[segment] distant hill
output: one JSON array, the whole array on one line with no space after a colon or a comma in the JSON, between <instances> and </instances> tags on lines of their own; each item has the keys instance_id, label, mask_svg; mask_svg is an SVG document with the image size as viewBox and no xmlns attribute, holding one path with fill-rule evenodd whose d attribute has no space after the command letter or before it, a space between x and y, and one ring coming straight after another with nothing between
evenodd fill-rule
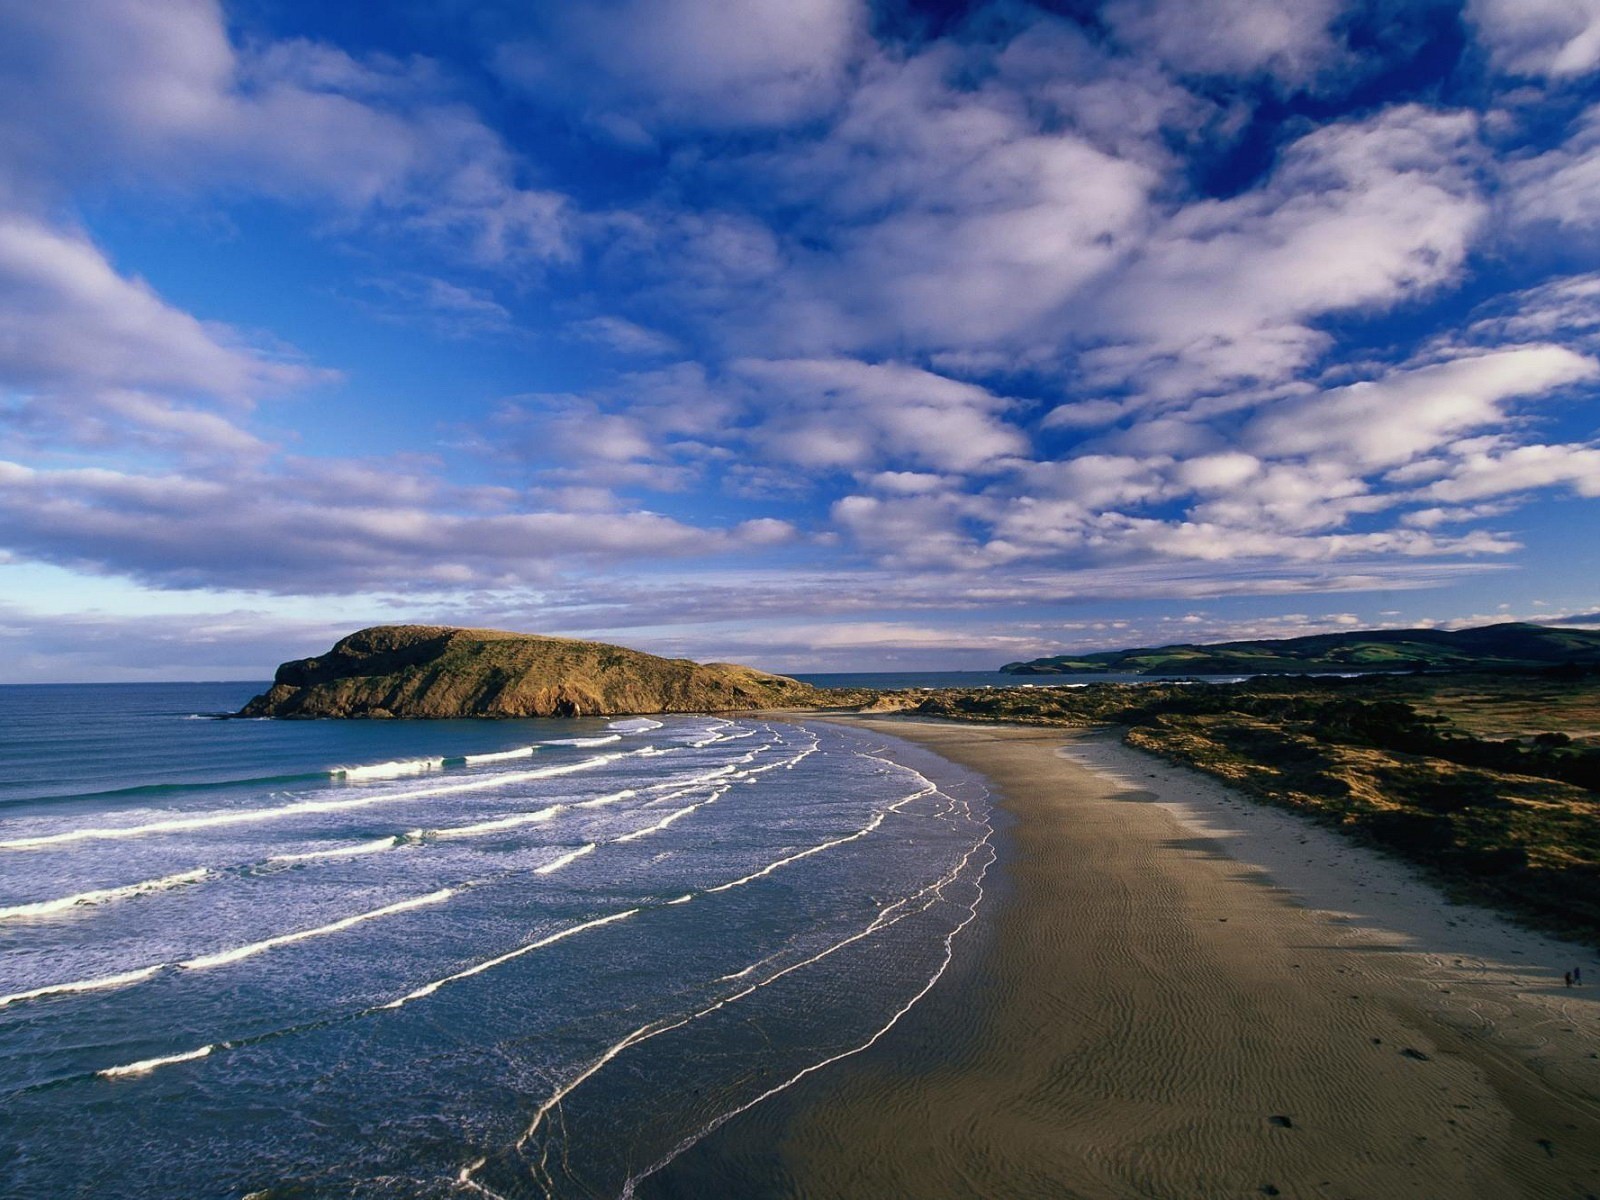
<instances>
[{"instance_id":1,"label":"distant hill","mask_svg":"<svg viewBox=\"0 0 1600 1200\"><path fill-rule=\"evenodd\" d=\"M1553 627L1524 623L1507 623L1455 631L1429 629L1358 631L1283 639L1176 645L1075 655L1062 655L1005 664L1000 671L1016 675L1076 675L1105 673L1227 675L1332 671L1442 671L1527 669L1573 663L1584 665L1600 664L1600 631Z\"/></svg>"},{"instance_id":2,"label":"distant hill","mask_svg":"<svg viewBox=\"0 0 1600 1200\"><path fill-rule=\"evenodd\" d=\"M608 644L492 630L403 625L367 628L342 639L326 655L283 663L270 690L250 701L238 715L249 717L421 718L590 716L767 708L814 703L815 689L794 680L731 664L700 664L681 659L667 659Z\"/></svg>"}]
</instances>

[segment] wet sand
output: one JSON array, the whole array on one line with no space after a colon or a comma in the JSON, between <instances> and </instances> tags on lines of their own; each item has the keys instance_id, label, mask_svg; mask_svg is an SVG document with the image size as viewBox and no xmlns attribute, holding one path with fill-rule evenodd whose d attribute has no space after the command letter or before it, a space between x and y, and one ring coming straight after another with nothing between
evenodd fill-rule
<instances>
[{"instance_id":1,"label":"wet sand","mask_svg":"<svg viewBox=\"0 0 1600 1200\"><path fill-rule=\"evenodd\" d=\"M638 1188L639 1197L1203 1197L1600 1197L1600 968L1592 952L1530 935L1478 910L1450 905L1402 867L1289 815L1250 804L1206 779L1097 738L1062 731L874 718L859 723L918 743L988 778L1006 821L984 919L937 988L878 1043L730 1122ZM1566 990L1560 973L1581 962L1590 985Z\"/></svg>"}]
</instances>

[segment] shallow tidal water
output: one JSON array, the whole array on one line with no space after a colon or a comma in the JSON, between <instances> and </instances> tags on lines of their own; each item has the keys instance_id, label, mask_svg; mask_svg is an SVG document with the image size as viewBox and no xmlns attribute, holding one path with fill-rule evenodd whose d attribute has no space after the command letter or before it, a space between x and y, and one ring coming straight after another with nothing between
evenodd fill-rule
<instances>
[{"instance_id":1,"label":"shallow tidal water","mask_svg":"<svg viewBox=\"0 0 1600 1200\"><path fill-rule=\"evenodd\" d=\"M725 1120L870 1043L931 989L979 905L992 852L989 800L980 779L912 746L834 724L695 716L624 720L477 722L290 722L210 720L244 702L255 684L0 687L0 1091L0 1155L7 1197L622 1196Z\"/></svg>"}]
</instances>

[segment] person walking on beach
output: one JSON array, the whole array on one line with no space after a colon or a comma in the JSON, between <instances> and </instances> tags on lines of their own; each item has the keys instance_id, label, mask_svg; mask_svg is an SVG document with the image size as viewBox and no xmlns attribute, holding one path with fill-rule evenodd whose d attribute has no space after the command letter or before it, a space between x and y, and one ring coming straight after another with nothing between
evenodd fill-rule
<instances>
[{"instance_id":1,"label":"person walking on beach","mask_svg":"<svg viewBox=\"0 0 1600 1200\"><path fill-rule=\"evenodd\" d=\"M1564 973L1564 986L1570 989L1573 985L1573 978L1572 973L1570 970Z\"/></svg>"},{"instance_id":2,"label":"person walking on beach","mask_svg":"<svg viewBox=\"0 0 1600 1200\"><path fill-rule=\"evenodd\" d=\"M1582 982L1581 966L1576 966L1572 972L1572 978L1574 986L1581 986Z\"/></svg>"}]
</instances>

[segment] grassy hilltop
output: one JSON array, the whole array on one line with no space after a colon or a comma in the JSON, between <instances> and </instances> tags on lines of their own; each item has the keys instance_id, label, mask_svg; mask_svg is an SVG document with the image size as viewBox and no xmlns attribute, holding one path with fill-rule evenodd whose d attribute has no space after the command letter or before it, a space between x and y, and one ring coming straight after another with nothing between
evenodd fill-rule
<instances>
[{"instance_id":1,"label":"grassy hilltop","mask_svg":"<svg viewBox=\"0 0 1600 1200\"><path fill-rule=\"evenodd\" d=\"M667 659L608 644L491 630L403 624L368 628L342 639L325 655L281 664L269 691L252 699L238 715L298 718L501 718L721 711L814 704L815 689L790 679L731 664L699 664L685 659Z\"/></svg>"},{"instance_id":2,"label":"grassy hilltop","mask_svg":"<svg viewBox=\"0 0 1600 1200\"><path fill-rule=\"evenodd\" d=\"M1582 665L1600 664L1600 631L1556 628L1524 623L1508 623L1455 631L1424 629L1345 632L1276 640L1239 641L1211 644L1184 644L1073 655L1059 655L1003 665L1002 672L1021 675L1042 675L1115 673L1219 675L1351 671L1432 671L1522 669L1570 663Z\"/></svg>"}]
</instances>

